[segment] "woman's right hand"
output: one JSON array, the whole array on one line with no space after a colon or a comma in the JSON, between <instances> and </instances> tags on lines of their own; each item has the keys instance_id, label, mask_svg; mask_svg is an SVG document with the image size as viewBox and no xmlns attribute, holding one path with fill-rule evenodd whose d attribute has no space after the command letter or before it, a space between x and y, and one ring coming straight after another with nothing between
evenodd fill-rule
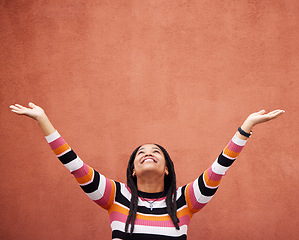
<instances>
[{"instance_id":1,"label":"woman's right hand","mask_svg":"<svg viewBox=\"0 0 299 240\"><path fill-rule=\"evenodd\" d=\"M15 104L10 106L12 112L13 112L19 115L24 115L34 119L38 121L40 119L46 116L46 115L43 109L40 107L30 102L29 104L28 104L30 108L25 107L19 104Z\"/></svg>"}]
</instances>

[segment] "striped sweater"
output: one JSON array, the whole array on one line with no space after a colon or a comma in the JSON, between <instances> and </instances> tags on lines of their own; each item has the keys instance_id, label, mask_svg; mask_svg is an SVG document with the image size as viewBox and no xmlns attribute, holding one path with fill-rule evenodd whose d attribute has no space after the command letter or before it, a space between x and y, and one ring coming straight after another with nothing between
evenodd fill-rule
<instances>
[{"instance_id":1,"label":"striped sweater","mask_svg":"<svg viewBox=\"0 0 299 240\"><path fill-rule=\"evenodd\" d=\"M175 228L171 219L166 210L166 196L156 193L144 193L140 192L140 196L138 200L138 208L135 223L134 233L130 236L124 232L125 224L129 211L129 207L131 196L130 190L126 184L114 181L107 178L82 161L63 139L57 131L45 138L55 154L64 165L73 175L85 193L97 204L108 211L112 233L112 239L133 239L152 240L175 239L180 240L187 239L187 234L188 226L193 215L204 207L211 199L217 190L222 177L237 157L245 144L247 140L242 140L235 135L211 166L198 177L195 181L177 189L177 215L180 221L180 231ZM154 200L153 209L150 209L150 201Z\"/></svg>"}]
</instances>

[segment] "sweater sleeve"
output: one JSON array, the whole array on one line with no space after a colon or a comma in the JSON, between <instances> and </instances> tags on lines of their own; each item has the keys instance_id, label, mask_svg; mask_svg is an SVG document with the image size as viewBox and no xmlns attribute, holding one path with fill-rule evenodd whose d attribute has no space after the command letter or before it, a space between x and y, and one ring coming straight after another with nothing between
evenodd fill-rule
<instances>
[{"instance_id":1,"label":"sweater sleeve","mask_svg":"<svg viewBox=\"0 0 299 240\"><path fill-rule=\"evenodd\" d=\"M238 156L246 143L247 140L243 140L237 137L236 133L231 140L218 157L209 168L200 175L195 181L188 184L185 190L185 196L187 205L191 213L193 214L199 211L209 202L216 192L220 183L222 177L226 172Z\"/></svg>"},{"instance_id":2,"label":"sweater sleeve","mask_svg":"<svg viewBox=\"0 0 299 240\"><path fill-rule=\"evenodd\" d=\"M106 178L91 167L84 163L76 154L65 141L56 130L55 132L48 136L46 136L46 139L54 153L62 163L70 172L74 176L77 181L79 185L88 196L91 199L97 204L105 209L109 209L112 204L114 200L115 194L115 182Z\"/></svg>"}]
</instances>

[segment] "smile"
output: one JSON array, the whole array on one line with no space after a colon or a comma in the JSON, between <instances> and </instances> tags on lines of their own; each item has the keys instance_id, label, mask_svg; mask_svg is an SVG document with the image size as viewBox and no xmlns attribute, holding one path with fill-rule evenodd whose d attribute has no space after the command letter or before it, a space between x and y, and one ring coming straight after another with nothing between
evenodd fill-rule
<instances>
[{"instance_id":1,"label":"smile","mask_svg":"<svg viewBox=\"0 0 299 240\"><path fill-rule=\"evenodd\" d=\"M157 162L154 158L148 157L146 158L144 158L141 162L142 165L144 162L152 162L157 163Z\"/></svg>"}]
</instances>

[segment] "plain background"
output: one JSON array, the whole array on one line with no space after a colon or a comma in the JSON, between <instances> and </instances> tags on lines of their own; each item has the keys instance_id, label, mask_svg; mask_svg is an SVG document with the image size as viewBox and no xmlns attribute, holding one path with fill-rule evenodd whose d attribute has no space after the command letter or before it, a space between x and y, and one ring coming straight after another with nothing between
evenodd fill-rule
<instances>
[{"instance_id":1,"label":"plain background","mask_svg":"<svg viewBox=\"0 0 299 240\"><path fill-rule=\"evenodd\" d=\"M108 214L89 199L51 151L36 122L28 118L17 116L10 112L9 105L16 103L26 105L31 101L43 107L55 126L68 143L84 161L109 178L124 182L127 163L131 152L140 144L154 142L162 145L167 149L175 164L178 187L194 180L212 163L250 113L264 109L268 111L280 108L287 112L277 120L257 126L242 153L223 179L220 187L212 201L200 212L193 217L190 225L188 239L297 239L299 222L298 215L298 175L299 169L296 151L298 146L299 2L295 0L226 0L222 1L194 0L96 0L78 1L56 0L50 1L0 0L1 139L0 238L4 240L61 239L111 239Z\"/></svg>"}]
</instances>

